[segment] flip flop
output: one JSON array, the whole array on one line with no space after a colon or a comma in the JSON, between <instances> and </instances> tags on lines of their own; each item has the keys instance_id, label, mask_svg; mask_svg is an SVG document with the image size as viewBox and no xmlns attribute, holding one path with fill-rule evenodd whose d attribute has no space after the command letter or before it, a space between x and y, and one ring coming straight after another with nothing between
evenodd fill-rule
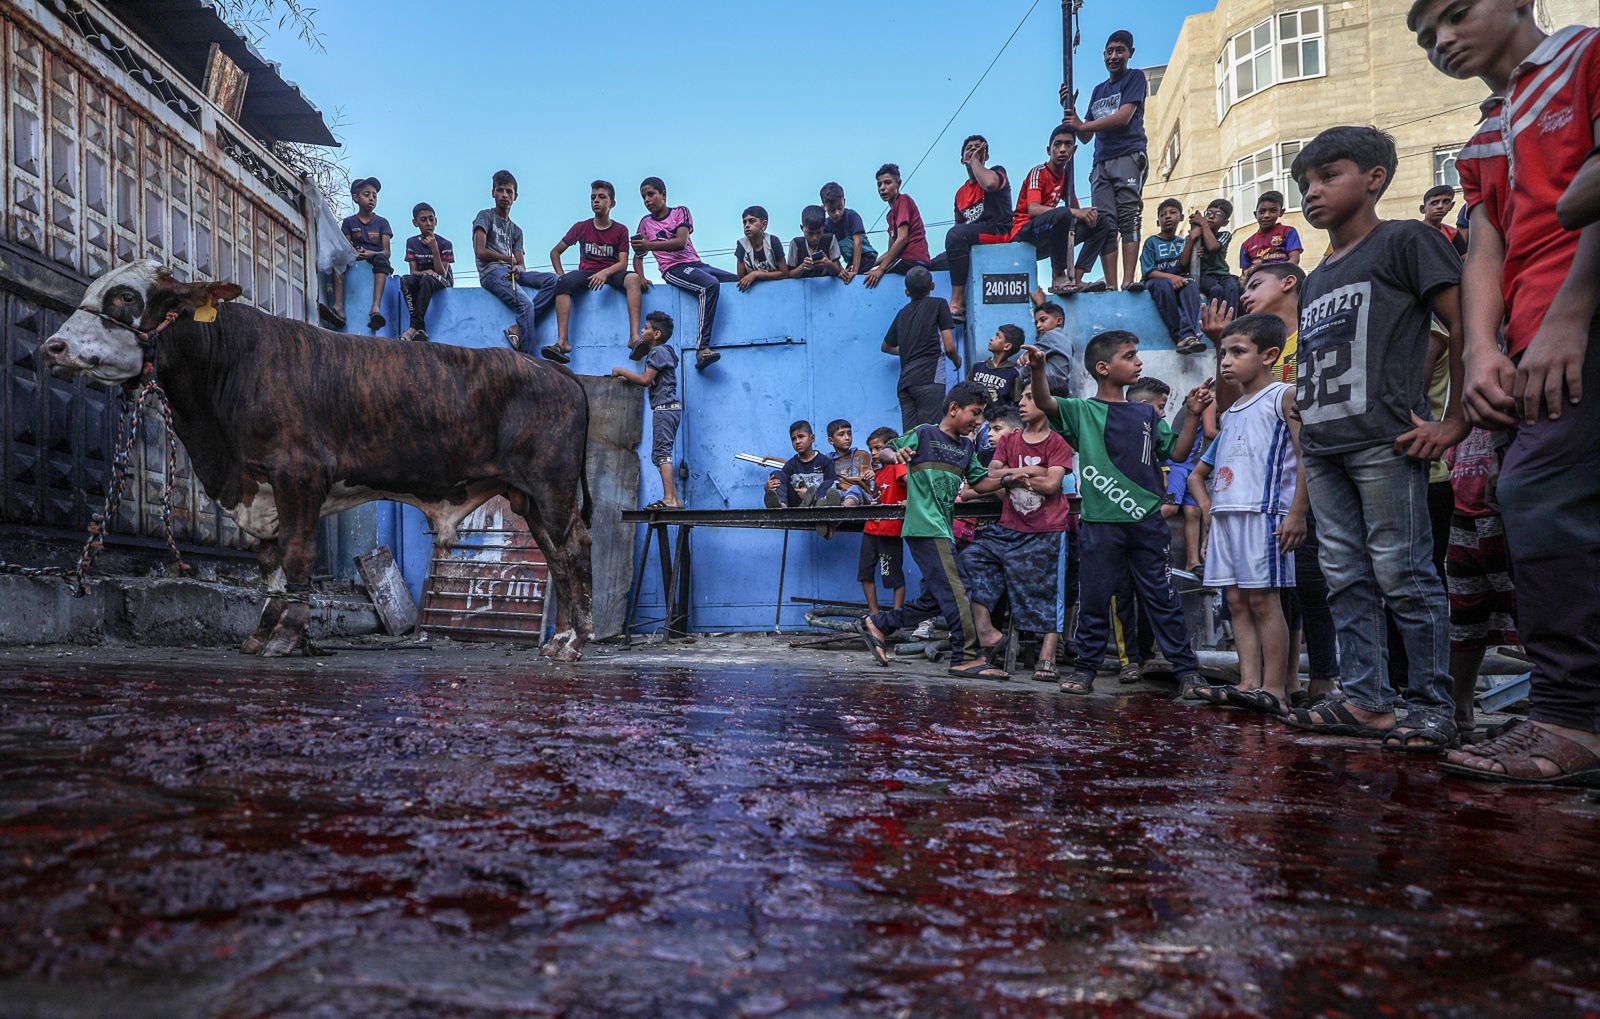
<instances>
[{"instance_id":1,"label":"flip flop","mask_svg":"<svg viewBox=\"0 0 1600 1019\"><path fill-rule=\"evenodd\" d=\"M570 359L566 351L555 345L548 345L541 348L541 355L545 358L559 364L566 364L570 363Z\"/></svg>"},{"instance_id":2,"label":"flip flop","mask_svg":"<svg viewBox=\"0 0 1600 1019\"><path fill-rule=\"evenodd\" d=\"M1010 680L1010 674L1000 667L991 664L984 659L979 658L963 666L952 666L947 669L947 674L969 678L978 678L1002 680Z\"/></svg>"},{"instance_id":3,"label":"flip flop","mask_svg":"<svg viewBox=\"0 0 1600 1019\"><path fill-rule=\"evenodd\" d=\"M861 617L854 621L854 629L861 636L880 667L888 668L890 664L885 644L881 639L872 634L867 625L866 617Z\"/></svg>"},{"instance_id":4,"label":"flip flop","mask_svg":"<svg viewBox=\"0 0 1600 1019\"><path fill-rule=\"evenodd\" d=\"M1179 698L1193 700L1214 706L1226 706L1232 703L1227 696L1236 688L1226 684L1219 684L1211 685L1201 684L1196 686L1192 686L1184 693Z\"/></svg>"},{"instance_id":5,"label":"flip flop","mask_svg":"<svg viewBox=\"0 0 1600 1019\"><path fill-rule=\"evenodd\" d=\"M1230 686L1223 695L1229 704L1252 711L1279 717L1284 716L1284 707L1282 701L1275 695L1263 689L1242 691Z\"/></svg>"},{"instance_id":6,"label":"flip flop","mask_svg":"<svg viewBox=\"0 0 1600 1019\"><path fill-rule=\"evenodd\" d=\"M649 345L642 343L630 343L628 357L632 360L637 361L646 357L650 349Z\"/></svg>"},{"instance_id":7,"label":"flip flop","mask_svg":"<svg viewBox=\"0 0 1600 1019\"><path fill-rule=\"evenodd\" d=\"M513 332L512 328L508 327L502 334L512 349L519 352L521 351L521 339L518 333Z\"/></svg>"}]
</instances>

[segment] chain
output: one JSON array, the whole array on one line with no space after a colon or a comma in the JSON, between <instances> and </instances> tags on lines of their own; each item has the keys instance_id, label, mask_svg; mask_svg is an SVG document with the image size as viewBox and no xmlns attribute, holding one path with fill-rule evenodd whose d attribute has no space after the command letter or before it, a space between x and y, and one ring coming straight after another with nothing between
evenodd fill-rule
<instances>
[{"instance_id":1,"label":"chain","mask_svg":"<svg viewBox=\"0 0 1600 1019\"><path fill-rule=\"evenodd\" d=\"M91 516L86 539L75 567L28 567L0 561L0 573L32 577L62 577L74 597L83 597L86 593L85 577L103 549L105 533L116 519L124 489L133 477L134 456L140 436L147 402L153 400L158 403L167 446L161 501L161 517L167 543L172 553L176 572L185 574L191 571L178 549L172 527L171 493L175 487L178 444L172 422L170 403L155 378L153 363L147 363L142 374L143 380L136 389L124 389L119 399L118 425L110 476L103 507Z\"/></svg>"}]
</instances>

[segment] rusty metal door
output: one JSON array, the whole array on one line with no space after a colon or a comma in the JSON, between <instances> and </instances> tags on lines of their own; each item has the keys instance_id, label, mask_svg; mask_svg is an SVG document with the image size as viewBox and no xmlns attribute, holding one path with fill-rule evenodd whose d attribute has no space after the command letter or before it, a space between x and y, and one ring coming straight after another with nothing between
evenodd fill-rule
<instances>
[{"instance_id":1,"label":"rusty metal door","mask_svg":"<svg viewBox=\"0 0 1600 1019\"><path fill-rule=\"evenodd\" d=\"M509 639L541 643L554 598L544 557L525 524L503 497L495 497L468 517L458 529L458 546L447 551L436 544L423 597L422 624L424 632L468 640Z\"/></svg>"}]
</instances>

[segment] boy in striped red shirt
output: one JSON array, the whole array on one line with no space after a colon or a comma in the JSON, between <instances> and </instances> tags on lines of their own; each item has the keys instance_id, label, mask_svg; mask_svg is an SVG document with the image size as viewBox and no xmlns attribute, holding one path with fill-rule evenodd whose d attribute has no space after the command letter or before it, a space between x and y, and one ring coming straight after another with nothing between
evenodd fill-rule
<instances>
[{"instance_id":1,"label":"boy in striped red shirt","mask_svg":"<svg viewBox=\"0 0 1600 1019\"><path fill-rule=\"evenodd\" d=\"M1454 79L1480 78L1492 91L1481 127L1457 157L1470 218L1471 240L1464 279L1465 407L1475 424L1517 430L1504 459L1498 489L1517 592L1519 628L1533 665L1530 719L1490 741L1448 754L1444 770L1469 777L1527 784L1600 785L1600 477L1600 288L1600 224L1568 231L1558 219L1557 204L1600 139L1600 30L1574 26L1546 37L1526 0L1415 0L1406 23L1435 66Z\"/></svg>"}]
</instances>

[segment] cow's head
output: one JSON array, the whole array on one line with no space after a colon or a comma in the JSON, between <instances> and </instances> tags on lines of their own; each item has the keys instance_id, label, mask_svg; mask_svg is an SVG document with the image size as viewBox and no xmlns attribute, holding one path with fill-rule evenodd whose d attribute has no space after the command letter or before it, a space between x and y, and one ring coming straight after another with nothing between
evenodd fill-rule
<instances>
[{"instance_id":1,"label":"cow's head","mask_svg":"<svg viewBox=\"0 0 1600 1019\"><path fill-rule=\"evenodd\" d=\"M77 309L40 349L46 362L57 375L74 376L82 373L105 383L119 383L139 376L145 359L146 336L171 312L183 312L239 296L241 289L235 284L211 282L182 283L173 278L170 271L151 259L117 268L91 283Z\"/></svg>"}]
</instances>

